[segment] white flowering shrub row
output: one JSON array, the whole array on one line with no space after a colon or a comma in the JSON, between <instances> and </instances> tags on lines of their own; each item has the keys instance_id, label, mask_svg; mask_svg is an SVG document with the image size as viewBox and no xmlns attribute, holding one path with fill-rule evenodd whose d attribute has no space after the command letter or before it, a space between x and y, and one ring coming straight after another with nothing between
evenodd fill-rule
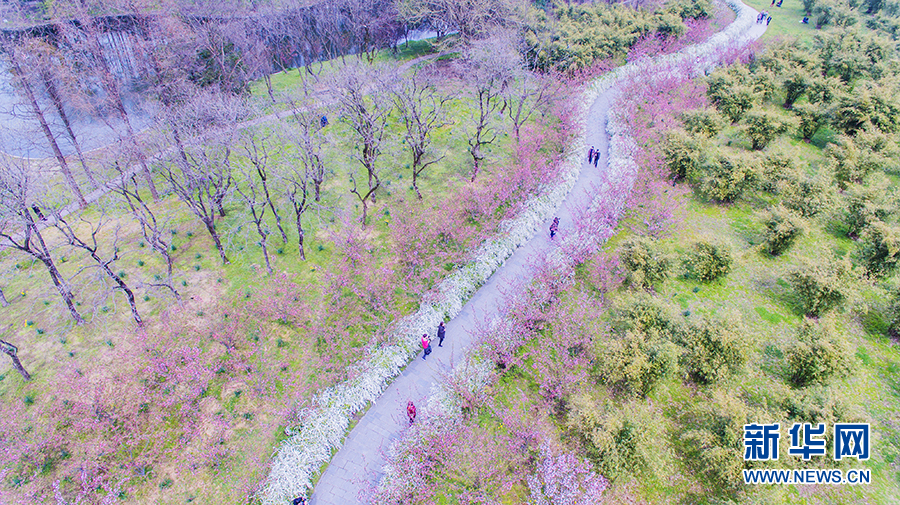
<instances>
[{"instance_id":1,"label":"white flowering shrub row","mask_svg":"<svg viewBox=\"0 0 900 505\"><path fill-rule=\"evenodd\" d=\"M557 182L545 187L525 204L520 214L501 223L500 232L479 247L471 263L450 275L439 285L429 303L422 303L416 313L397 322L394 332L395 344L375 349L367 360L358 365L352 379L322 391L300 415L298 425L286 428L287 439L280 444L273 457L272 469L259 494L262 504L283 504L311 489L313 478L341 445L353 415L378 398L390 382L420 350L420 338L423 333L431 333L441 320L455 318L469 298L512 254L518 247L530 239L555 214L578 180L586 146L586 122L591 105L617 82L636 75L648 65L665 65L685 61L694 61L692 72L708 71L716 64L718 52L736 43L743 43L746 30L753 25L754 12L737 0L727 0L728 5L738 14L736 20L723 31L701 44L689 47L676 54L645 60L619 68L592 83L583 95L577 114L577 132L562 165ZM631 155L635 148L623 118L612 110L606 127L610 137L608 179L630 188L638 168ZM429 398L427 409L430 428L418 428L411 433L413 441L418 430L453 425L446 420L459 415L452 392L438 386ZM469 360L468 368L455 370L454 376L470 381L473 388L482 388L489 375L489 366L482 364L483 369L475 374L476 362ZM401 486L404 479L387 467L383 485ZM568 262L560 247L549 257L553 263L561 266ZM592 242L597 238L574 233L566 241ZM625 202L624 193L618 192L620 200L613 207L620 212ZM393 450L403 451L402 443Z\"/></svg>"}]
</instances>

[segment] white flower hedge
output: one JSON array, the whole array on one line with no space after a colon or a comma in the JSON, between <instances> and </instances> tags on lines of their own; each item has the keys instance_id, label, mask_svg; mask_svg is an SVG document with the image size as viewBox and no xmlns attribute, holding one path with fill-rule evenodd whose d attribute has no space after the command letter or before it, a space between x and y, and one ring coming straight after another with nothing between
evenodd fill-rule
<instances>
[{"instance_id":1,"label":"white flower hedge","mask_svg":"<svg viewBox=\"0 0 900 505\"><path fill-rule=\"evenodd\" d=\"M419 351L421 334L432 332L439 322L457 316L466 301L512 254L517 248L529 240L558 210L578 179L586 146L586 121L591 105L617 82L636 75L648 67L692 61L691 73L707 72L713 68L721 51L746 41L746 30L754 25L754 12L737 0L725 0L738 16L732 24L703 43L689 47L675 54L644 60L624 66L594 81L584 93L576 116L578 132L560 169L559 180L541 189L540 194L527 201L520 214L501 223L500 232L478 248L471 263L451 274L439 285L432 303L421 303L419 311L397 322L394 333L394 345L378 348L363 362L355 366L354 378L322 391L313 401L313 406L301 413L299 426L286 428L287 439L280 444L273 457L272 469L258 494L263 504L283 504L311 489L313 478L341 445L353 415L377 400L389 383ZM634 141L628 136L624 120L612 110L606 127L610 138L608 161L610 178L625 182L629 188L638 169L630 153L634 151ZM430 420L454 418L459 412L452 393L438 386L430 396L427 407ZM453 375L466 378L473 390L482 389L488 376L490 365L468 363L466 370L456 369ZM383 485L400 485L404 478L387 466ZM559 247L549 259L561 266L567 262ZM575 234L568 241L593 239ZM625 200L623 196L614 208L620 211Z\"/></svg>"}]
</instances>

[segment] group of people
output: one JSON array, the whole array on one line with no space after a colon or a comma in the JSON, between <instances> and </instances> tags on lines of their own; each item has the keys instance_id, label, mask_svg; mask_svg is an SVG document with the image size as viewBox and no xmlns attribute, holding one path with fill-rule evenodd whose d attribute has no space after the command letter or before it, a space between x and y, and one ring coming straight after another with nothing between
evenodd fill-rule
<instances>
[{"instance_id":1,"label":"group of people","mask_svg":"<svg viewBox=\"0 0 900 505\"><path fill-rule=\"evenodd\" d=\"M597 167L600 155L600 150L595 149L592 145L589 150L588 157L588 164L592 163L596 167Z\"/></svg>"},{"instance_id":2,"label":"group of people","mask_svg":"<svg viewBox=\"0 0 900 505\"><path fill-rule=\"evenodd\" d=\"M432 353L431 342L431 338L426 334L422 334L421 344L423 348L423 361ZM416 408L412 400L409 400L407 406L407 414L410 425L414 422L416 415ZM442 345L446 335L446 329L443 321L441 321L438 326L437 331L437 337L439 341L438 347L442 347Z\"/></svg>"},{"instance_id":3,"label":"group of people","mask_svg":"<svg viewBox=\"0 0 900 505\"><path fill-rule=\"evenodd\" d=\"M431 346L431 339L427 334L423 334L421 342L423 349L423 360L425 360L429 354L430 355L432 351ZM439 325L437 329L437 336L439 340L439 344L438 347L442 347L443 340L445 339L445 327L443 321L438 324Z\"/></svg>"},{"instance_id":4,"label":"group of people","mask_svg":"<svg viewBox=\"0 0 900 505\"><path fill-rule=\"evenodd\" d=\"M756 22L759 24L765 22L766 26L767 25L771 22L772 18L767 11L763 11L758 14ZM780 6L782 2L778 1L778 6ZM774 0L773 3L774 5Z\"/></svg>"}]
</instances>

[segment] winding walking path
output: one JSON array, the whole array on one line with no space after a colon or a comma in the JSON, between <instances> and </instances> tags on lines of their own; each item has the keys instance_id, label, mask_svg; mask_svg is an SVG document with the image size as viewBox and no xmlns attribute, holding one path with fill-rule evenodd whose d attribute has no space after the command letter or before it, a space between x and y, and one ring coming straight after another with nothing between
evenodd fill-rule
<instances>
[{"instance_id":1,"label":"winding walking path","mask_svg":"<svg viewBox=\"0 0 900 505\"><path fill-rule=\"evenodd\" d=\"M442 348L433 344L434 353L426 360L415 358L391 384L354 427L318 482L310 500L311 505L340 505L364 503L366 494L376 486L383 474L384 455L392 442L401 437L408 426L405 411L406 401L411 399L418 405L424 405L424 399L434 385L464 359L467 350L472 343L476 320L496 312L504 290L529 277L528 266L533 258L545 256L556 245L548 239L548 223L529 241L520 247L467 302L458 316L447 324L447 338ZM608 169L609 137L605 129L610 105L617 91L614 87L605 92L591 105L587 118L586 144L602 151L598 168L585 162L574 188L568 195L557 215L560 219L560 235L566 235L568 224L573 222L572 211L592 201L591 188L602 184L602 172ZM757 39L765 31L766 25L756 24L743 34L749 39Z\"/></svg>"}]
</instances>

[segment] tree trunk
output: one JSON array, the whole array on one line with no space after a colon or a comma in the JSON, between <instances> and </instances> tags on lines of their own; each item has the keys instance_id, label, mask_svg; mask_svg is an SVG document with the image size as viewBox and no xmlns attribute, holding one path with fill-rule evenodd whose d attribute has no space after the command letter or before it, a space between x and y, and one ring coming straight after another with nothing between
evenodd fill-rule
<instances>
[{"instance_id":1,"label":"tree trunk","mask_svg":"<svg viewBox=\"0 0 900 505\"><path fill-rule=\"evenodd\" d=\"M109 268L108 264L103 263L97 255L93 252L91 252L91 256L99 263L106 274L116 283L118 288L124 292L131 309L133 317L138 326L143 326L143 321L137 309L134 294L132 291L122 279Z\"/></svg>"},{"instance_id":2,"label":"tree trunk","mask_svg":"<svg viewBox=\"0 0 900 505\"><path fill-rule=\"evenodd\" d=\"M22 365L17 355L17 347L5 341L0 340L0 349L12 359L14 368L20 373L25 381L31 381L31 376Z\"/></svg>"},{"instance_id":3,"label":"tree trunk","mask_svg":"<svg viewBox=\"0 0 900 505\"><path fill-rule=\"evenodd\" d=\"M65 178L78 203L81 208L85 208L87 203L73 176L54 136L38 103L32 88L26 77L23 73L17 57L14 50L8 51L16 74L19 78L23 90L31 106L33 112L39 121L42 130L59 164Z\"/></svg>"},{"instance_id":4,"label":"tree trunk","mask_svg":"<svg viewBox=\"0 0 900 505\"><path fill-rule=\"evenodd\" d=\"M296 226L298 233L298 249L300 256L302 260L306 260L304 248L304 232L302 226L301 218L302 214L301 212L296 212Z\"/></svg>"},{"instance_id":5,"label":"tree trunk","mask_svg":"<svg viewBox=\"0 0 900 505\"><path fill-rule=\"evenodd\" d=\"M284 244L288 244L288 238L282 226L282 219L279 213L274 206L268 187L266 178L263 176L263 172L258 170L258 172L267 202L276 219L276 224L282 236Z\"/></svg>"},{"instance_id":6,"label":"tree trunk","mask_svg":"<svg viewBox=\"0 0 900 505\"><path fill-rule=\"evenodd\" d=\"M273 104L276 103L272 86L271 77L269 73L265 71L264 75L264 79L267 89L268 94Z\"/></svg>"},{"instance_id":7,"label":"tree trunk","mask_svg":"<svg viewBox=\"0 0 900 505\"><path fill-rule=\"evenodd\" d=\"M418 189L417 183L418 171L414 168L413 167L412 176L413 174L412 180L412 184L415 191L417 195L419 200L422 200L423 198L419 188Z\"/></svg>"},{"instance_id":8,"label":"tree trunk","mask_svg":"<svg viewBox=\"0 0 900 505\"><path fill-rule=\"evenodd\" d=\"M203 219L204 224L214 241L216 247L220 255L223 265L230 263L225 253L219 237L215 227L214 221L210 219Z\"/></svg>"},{"instance_id":9,"label":"tree trunk","mask_svg":"<svg viewBox=\"0 0 900 505\"><path fill-rule=\"evenodd\" d=\"M67 114L65 111L63 102L53 81L49 76L45 75L44 80L45 86L53 104L66 129L69 137L75 149L81 165L93 189L97 189L99 187L91 171L87 165L82 151Z\"/></svg>"},{"instance_id":10,"label":"tree trunk","mask_svg":"<svg viewBox=\"0 0 900 505\"><path fill-rule=\"evenodd\" d=\"M62 277L51 258L48 256L38 258L44 263L50 274L53 282L64 301L73 318L78 326L86 322L77 311L73 302L74 296Z\"/></svg>"}]
</instances>

